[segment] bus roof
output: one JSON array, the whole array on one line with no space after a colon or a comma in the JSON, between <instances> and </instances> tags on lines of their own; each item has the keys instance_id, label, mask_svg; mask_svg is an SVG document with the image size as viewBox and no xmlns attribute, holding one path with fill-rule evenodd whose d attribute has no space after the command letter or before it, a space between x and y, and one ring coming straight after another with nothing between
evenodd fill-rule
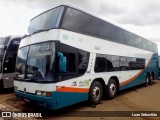
<instances>
[{"instance_id":1,"label":"bus roof","mask_svg":"<svg viewBox=\"0 0 160 120\"><path fill-rule=\"evenodd\" d=\"M61 5L55 7L43 12L31 19L32 20L37 17L49 11L58 7L62 7L61 6L65 7L64 11L65 10L67 9L65 8L69 8L82 12L92 17L100 19L100 20L105 22L111 25L116 27L116 28L120 29L124 32L127 32L127 34L132 34L134 38L135 37L138 37L138 39L142 39L142 40L144 43L147 42L147 44L154 44L152 45L156 48L155 49L157 49L157 44L154 42L146 39L134 33L128 31L114 24L103 19L99 17L97 17L97 16L85 11L86 10L79 9L78 7L74 7L70 5L63 5L65 4ZM124 44L122 43L118 42L121 44ZM142 45L144 46L143 43ZM115 42L114 40L113 42ZM156 51L158 50L154 50Z\"/></svg>"}]
</instances>

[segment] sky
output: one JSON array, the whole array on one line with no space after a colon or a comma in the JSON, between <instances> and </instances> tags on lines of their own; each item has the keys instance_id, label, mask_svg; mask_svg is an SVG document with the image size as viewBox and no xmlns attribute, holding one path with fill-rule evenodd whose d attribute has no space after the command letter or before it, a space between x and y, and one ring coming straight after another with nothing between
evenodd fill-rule
<instances>
[{"instance_id":1,"label":"sky","mask_svg":"<svg viewBox=\"0 0 160 120\"><path fill-rule=\"evenodd\" d=\"M136 34L154 42L158 43L158 50L160 54L160 0L0 0L0 37L10 35L22 35L27 34L27 28L31 19L42 12L49 9L61 4L66 4L74 6L93 14L94 15L114 24L120 27Z\"/></svg>"}]
</instances>

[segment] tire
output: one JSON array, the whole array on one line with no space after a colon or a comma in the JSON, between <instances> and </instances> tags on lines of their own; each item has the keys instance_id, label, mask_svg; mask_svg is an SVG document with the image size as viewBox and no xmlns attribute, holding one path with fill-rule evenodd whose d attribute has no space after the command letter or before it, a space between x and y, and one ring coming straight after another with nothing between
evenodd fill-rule
<instances>
[{"instance_id":1,"label":"tire","mask_svg":"<svg viewBox=\"0 0 160 120\"><path fill-rule=\"evenodd\" d=\"M108 99L112 99L115 98L116 94L117 95L118 90L118 86L115 80L111 78L108 83L107 87L106 88L107 97Z\"/></svg>"},{"instance_id":2,"label":"tire","mask_svg":"<svg viewBox=\"0 0 160 120\"><path fill-rule=\"evenodd\" d=\"M89 104L94 105L96 105L100 103L102 99L103 91L101 83L97 81L94 81L91 85L89 92Z\"/></svg>"}]
</instances>

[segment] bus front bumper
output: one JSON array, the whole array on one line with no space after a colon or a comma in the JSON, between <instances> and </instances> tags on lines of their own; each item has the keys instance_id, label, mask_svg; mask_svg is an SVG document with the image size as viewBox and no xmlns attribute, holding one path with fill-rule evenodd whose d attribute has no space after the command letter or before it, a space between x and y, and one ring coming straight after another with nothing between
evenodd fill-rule
<instances>
[{"instance_id":1,"label":"bus front bumper","mask_svg":"<svg viewBox=\"0 0 160 120\"><path fill-rule=\"evenodd\" d=\"M15 90L14 92L16 96L17 97L24 100L24 101L34 103L43 107L51 109L57 109L56 104L56 97L55 99L56 95L55 92L52 92L52 96L51 97L41 96L30 93L26 93L22 91Z\"/></svg>"},{"instance_id":2,"label":"bus front bumper","mask_svg":"<svg viewBox=\"0 0 160 120\"><path fill-rule=\"evenodd\" d=\"M23 100L28 102L32 102L39 105L53 110L58 109L71 105L84 101L88 100L88 92L59 92L55 91L51 92L51 97L40 96L38 95L28 93L22 92L24 91L15 90L15 95L19 98L23 99Z\"/></svg>"}]
</instances>

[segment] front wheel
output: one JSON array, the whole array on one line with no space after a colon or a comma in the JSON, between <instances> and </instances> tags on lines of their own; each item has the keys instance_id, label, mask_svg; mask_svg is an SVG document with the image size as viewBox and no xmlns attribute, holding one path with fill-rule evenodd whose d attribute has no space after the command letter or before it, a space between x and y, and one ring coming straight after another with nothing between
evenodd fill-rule
<instances>
[{"instance_id":1,"label":"front wheel","mask_svg":"<svg viewBox=\"0 0 160 120\"><path fill-rule=\"evenodd\" d=\"M109 99L113 99L116 95L118 91L118 86L115 80L114 79L110 79L107 86L106 90L107 94L107 96Z\"/></svg>"},{"instance_id":2,"label":"front wheel","mask_svg":"<svg viewBox=\"0 0 160 120\"><path fill-rule=\"evenodd\" d=\"M93 105L96 105L100 103L102 99L103 90L102 87L101 83L97 81L94 81L91 85L89 93L89 103Z\"/></svg>"}]
</instances>

